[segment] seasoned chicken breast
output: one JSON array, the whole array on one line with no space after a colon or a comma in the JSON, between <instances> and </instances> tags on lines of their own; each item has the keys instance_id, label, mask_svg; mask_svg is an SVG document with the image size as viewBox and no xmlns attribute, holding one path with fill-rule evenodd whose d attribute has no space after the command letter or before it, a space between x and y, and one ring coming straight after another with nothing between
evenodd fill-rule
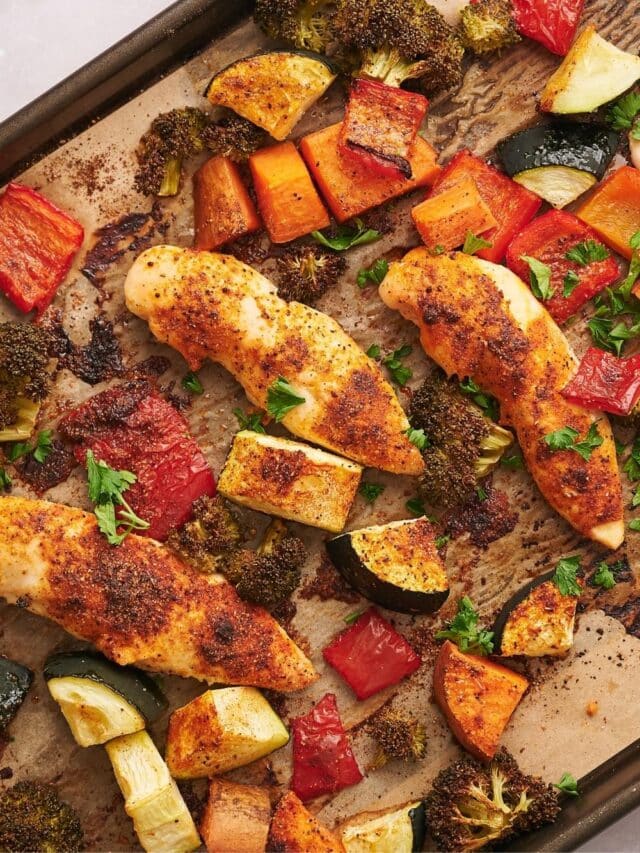
<instances>
[{"instance_id":1,"label":"seasoned chicken breast","mask_svg":"<svg viewBox=\"0 0 640 853\"><path fill-rule=\"evenodd\" d=\"M204 575L188 567L168 550L151 539L131 535L118 547L110 546L98 530L94 515L64 505L15 497L1 497L0 502L0 596L60 624L68 632L91 643L118 664L135 664L144 668L212 682L251 685L283 691L300 690L318 678L310 661L264 609L246 604L237 595L234 588L219 575Z\"/></svg>"},{"instance_id":2,"label":"seasoned chicken breast","mask_svg":"<svg viewBox=\"0 0 640 853\"><path fill-rule=\"evenodd\" d=\"M549 504L580 533L614 550L623 542L624 532L621 488L611 427L605 415L569 403L560 393L576 369L576 359L564 335L528 287L508 269L462 253L432 257L426 248L417 248L391 267L378 292L385 303L419 326L423 348L449 375L469 376L500 401L502 422L516 430L528 469ZM594 421L603 440L587 461L571 449L553 452L544 440L545 435L566 426L576 429L583 440Z\"/></svg>"},{"instance_id":3,"label":"seasoned chicken breast","mask_svg":"<svg viewBox=\"0 0 640 853\"><path fill-rule=\"evenodd\" d=\"M160 245L143 252L130 269L124 286L128 309L148 322L154 336L178 350L194 370L208 357L228 369L242 385L251 403L266 409L268 388L280 377L286 378L305 401L286 414L282 422L292 433L341 454L364 465L402 474L420 474L423 468L421 455L405 434L409 424L393 390L378 367L331 317L300 303L287 303L278 297L276 288L262 275L233 257Z\"/></svg>"}]
</instances>

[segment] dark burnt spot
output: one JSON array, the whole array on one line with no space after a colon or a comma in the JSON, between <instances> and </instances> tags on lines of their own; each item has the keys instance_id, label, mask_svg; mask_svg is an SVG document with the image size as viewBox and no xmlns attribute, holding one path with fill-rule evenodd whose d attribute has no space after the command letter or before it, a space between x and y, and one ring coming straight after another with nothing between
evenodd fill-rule
<instances>
[{"instance_id":1,"label":"dark burnt spot","mask_svg":"<svg viewBox=\"0 0 640 853\"><path fill-rule=\"evenodd\" d=\"M275 485L281 493L286 493L298 479L306 463L306 457L302 451L288 452L283 452L267 447L260 465L260 474L263 481Z\"/></svg>"},{"instance_id":2,"label":"dark burnt spot","mask_svg":"<svg viewBox=\"0 0 640 853\"><path fill-rule=\"evenodd\" d=\"M72 451L59 440L53 440L52 449L43 462L38 462L31 453L16 463L16 470L21 480L27 483L38 495L42 495L46 491L63 482L69 477L76 465L75 457Z\"/></svg>"},{"instance_id":3,"label":"dark burnt spot","mask_svg":"<svg viewBox=\"0 0 640 853\"><path fill-rule=\"evenodd\" d=\"M589 492L590 484L589 472L583 464L581 467L571 468L564 473L562 479L563 485L580 493L584 493Z\"/></svg>"},{"instance_id":4,"label":"dark burnt spot","mask_svg":"<svg viewBox=\"0 0 640 853\"><path fill-rule=\"evenodd\" d=\"M624 627L627 633L637 638L640 638L640 597L636 596L631 598L620 604L611 604L601 603L602 608L606 614L618 620Z\"/></svg>"},{"instance_id":5,"label":"dark burnt spot","mask_svg":"<svg viewBox=\"0 0 640 853\"><path fill-rule=\"evenodd\" d=\"M68 369L81 380L91 385L122 375L124 369L120 345L114 333L112 324L102 313L89 322L91 337L86 345L78 346L71 341L62 325L60 313L56 313L51 315L46 327L53 341L52 354L59 358L59 366Z\"/></svg>"},{"instance_id":6,"label":"dark burnt spot","mask_svg":"<svg viewBox=\"0 0 640 853\"><path fill-rule=\"evenodd\" d=\"M503 492L495 489L491 484L486 483L483 487L487 497L483 500L476 495L466 504L447 513L443 519L446 533L455 539L469 532L470 542L479 547L486 547L490 543L510 533L514 528L518 519L518 513L510 511L507 495Z\"/></svg>"},{"instance_id":7,"label":"dark burnt spot","mask_svg":"<svg viewBox=\"0 0 640 853\"><path fill-rule=\"evenodd\" d=\"M24 609L28 609L31 605L32 601L31 596L27 595L19 596L16 600L15 605L19 608Z\"/></svg>"},{"instance_id":8,"label":"dark burnt spot","mask_svg":"<svg viewBox=\"0 0 640 853\"><path fill-rule=\"evenodd\" d=\"M234 630L233 623L228 619L219 619L214 626L214 633L217 639L222 643L228 644L232 642L234 637Z\"/></svg>"},{"instance_id":9,"label":"dark burnt spot","mask_svg":"<svg viewBox=\"0 0 640 853\"><path fill-rule=\"evenodd\" d=\"M419 301L419 307L421 311L423 321L427 325L433 325L437 323L454 324L459 321L460 315L450 307L444 304L428 300L427 296L422 296Z\"/></svg>"},{"instance_id":10,"label":"dark burnt spot","mask_svg":"<svg viewBox=\"0 0 640 853\"><path fill-rule=\"evenodd\" d=\"M138 408L141 402L153 392L153 384L145 379L136 379L96 395L88 400L79 408L73 411L62 420L59 425L59 432L66 438L75 442L84 441L88 435L100 429L126 425L128 419Z\"/></svg>"},{"instance_id":11,"label":"dark burnt spot","mask_svg":"<svg viewBox=\"0 0 640 853\"><path fill-rule=\"evenodd\" d=\"M83 275L94 285L100 284L106 271L128 251L138 252L149 244L156 229L156 220L152 212L146 213L136 212L122 216L121 218L98 229L95 233L97 241L91 250L87 253L82 270Z\"/></svg>"},{"instance_id":12,"label":"dark burnt spot","mask_svg":"<svg viewBox=\"0 0 640 853\"><path fill-rule=\"evenodd\" d=\"M346 583L327 555L323 553L318 566L313 577L309 579L301 589L299 594L301 599L310 600L315 597L322 601L333 600L340 601L351 604L358 602L360 598L359 594Z\"/></svg>"},{"instance_id":13,"label":"dark burnt spot","mask_svg":"<svg viewBox=\"0 0 640 853\"><path fill-rule=\"evenodd\" d=\"M156 379L163 375L171 366L171 362L165 356L150 356L150 357L132 366L129 372L130 378L141 378Z\"/></svg>"}]
</instances>

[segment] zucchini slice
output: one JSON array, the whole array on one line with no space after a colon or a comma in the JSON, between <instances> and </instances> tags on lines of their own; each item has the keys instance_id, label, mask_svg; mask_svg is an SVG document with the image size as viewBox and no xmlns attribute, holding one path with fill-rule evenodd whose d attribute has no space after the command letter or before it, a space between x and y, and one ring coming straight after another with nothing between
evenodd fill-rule
<instances>
[{"instance_id":1,"label":"zucchini slice","mask_svg":"<svg viewBox=\"0 0 640 853\"><path fill-rule=\"evenodd\" d=\"M353 816L339 826L337 830L347 853L410 853L422 850L425 834L425 807L423 802L418 801L403 806L392 811L366 812Z\"/></svg>"},{"instance_id":2,"label":"zucchini slice","mask_svg":"<svg viewBox=\"0 0 640 853\"><path fill-rule=\"evenodd\" d=\"M588 172L564 166L545 166L518 173L513 176L513 180L524 186L544 199L556 208L562 208L572 202L597 183L596 177Z\"/></svg>"},{"instance_id":3,"label":"zucchini slice","mask_svg":"<svg viewBox=\"0 0 640 853\"><path fill-rule=\"evenodd\" d=\"M617 97L631 87L640 77L640 57L623 51L601 37L592 25L588 25L575 41L562 63L549 79L540 97L541 110L561 114L570 114L590 112Z\"/></svg>"},{"instance_id":4,"label":"zucchini slice","mask_svg":"<svg viewBox=\"0 0 640 853\"><path fill-rule=\"evenodd\" d=\"M229 108L268 132L274 139L281 141L285 139L307 111L324 93L337 77L332 64L322 57L305 51L274 51L249 57L235 62L216 74L209 84L204 94L212 104Z\"/></svg>"},{"instance_id":5,"label":"zucchini slice","mask_svg":"<svg viewBox=\"0 0 640 853\"><path fill-rule=\"evenodd\" d=\"M348 582L368 599L388 609L406 613L424 613L433 612L440 608L449 594L448 579L436 546L433 528L425 517L414 520L404 520L345 533L327 541L326 546L329 556Z\"/></svg>"},{"instance_id":6,"label":"zucchini slice","mask_svg":"<svg viewBox=\"0 0 640 853\"><path fill-rule=\"evenodd\" d=\"M505 656L522 656L533 657L562 655L573 646L574 623L578 598L562 594L552 579L554 571L550 571L529 582L521 589L505 604L497 618L494 627L494 638L496 653Z\"/></svg>"},{"instance_id":7,"label":"zucchini slice","mask_svg":"<svg viewBox=\"0 0 640 853\"><path fill-rule=\"evenodd\" d=\"M33 672L26 667L7 658L0 656L0 733L6 728L13 718L24 700L33 680Z\"/></svg>"},{"instance_id":8,"label":"zucchini slice","mask_svg":"<svg viewBox=\"0 0 640 853\"><path fill-rule=\"evenodd\" d=\"M125 800L125 810L132 820L141 845L147 851L170 851L174 853L186 853L200 847L200 839L193 820L178 788L160 754L146 730L111 740L105 746L119 786Z\"/></svg>"},{"instance_id":9,"label":"zucchini slice","mask_svg":"<svg viewBox=\"0 0 640 853\"><path fill-rule=\"evenodd\" d=\"M160 716L167 707L167 701L153 680L142 672L132 667L120 667L95 653L87 651L54 654L45 662L44 674L48 688L53 698L59 705L77 743L84 747L104 743L116 737L140 731Z\"/></svg>"}]
</instances>

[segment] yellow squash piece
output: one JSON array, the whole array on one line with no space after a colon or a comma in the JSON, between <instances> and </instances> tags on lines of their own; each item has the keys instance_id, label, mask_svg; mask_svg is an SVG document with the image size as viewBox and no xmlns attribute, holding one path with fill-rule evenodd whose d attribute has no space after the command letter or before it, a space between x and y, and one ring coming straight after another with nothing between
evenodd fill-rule
<instances>
[{"instance_id":1,"label":"yellow squash piece","mask_svg":"<svg viewBox=\"0 0 640 853\"><path fill-rule=\"evenodd\" d=\"M281 720L258 690L245 687L233 687L207 691L171 715L167 737L166 760L172 775L179 779L210 777L247 764L265 756L287 743L289 735Z\"/></svg>"}]
</instances>

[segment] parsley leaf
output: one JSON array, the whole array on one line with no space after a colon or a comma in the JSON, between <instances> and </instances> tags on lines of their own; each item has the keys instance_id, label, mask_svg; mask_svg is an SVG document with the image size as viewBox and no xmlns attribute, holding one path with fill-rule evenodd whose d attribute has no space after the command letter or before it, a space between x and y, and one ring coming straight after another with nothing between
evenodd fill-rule
<instances>
[{"instance_id":1,"label":"parsley leaf","mask_svg":"<svg viewBox=\"0 0 640 853\"><path fill-rule=\"evenodd\" d=\"M348 625L352 625L361 617L365 610L358 610L360 611L355 611L349 614L345 617L343 621Z\"/></svg>"},{"instance_id":2,"label":"parsley leaf","mask_svg":"<svg viewBox=\"0 0 640 853\"><path fill-rule=\"evenodd\" d=\"M581 283L578 275L574 270L569 270L565 276L563 282L563 295L566 299L572 294L576 287Z\"/></svg>"},{"instance_id":3,"label":"parsley leaf","mask_svg":"<svg viewBox=\"0 0 640 853\"><path fill-rule=\"evenodd\" d=\"M475 235L471 231L467 231L462 251L466 254L473 255L480 250L486 248L493 248L493 243Z\"/></svg>"},{"instance_id":4,"label":"parsley leaf","mask_svg":"<svg viewBox=\"0 0 640 853\"><path fill-rule=\"evenodd\" d=\"M639 506L640 504L640 484L638 484L632 498L632 507L635 508Z\"/></svg>"},{"instance_id":5,"label":"parsley leaf","mask_svg":"<svg viewBox=\"0 0 640 853\"><path fill-rule=\"evenodd\" d=\"M565 772L558 783L554 783L554 787L571 796L579 796L579 792L576 779L572 774Z\"/></svg>"},{"instance_id":6,"label":"parsley leaf","mask_svg":"<svg viewBox=\"0 0 640 853\"><path fill-rule=\"evenodd\" d=\"M580 596L582 591L581 585L577 582L577 572L580 568L581 559L579 555L560 559L556 566L555 572L552 578L553 583L556 585L562 595L567 596Z\"/></svg>"},{"instance_id":7,"label":"parsley leaf","mask_svg":"<svg viewBox=\"0 0 640 853\"><path fill-rule=\"evenodd\" d=\"M12 480L10 476L5 469L0 467L0 490L6 491L10 488L12 484Z\"/></svg>"},{"instance_id":8,"label":"parsley leaf","mask_svg":"<svg viewBox=\"0 0 640 853\"><path fill-rule=\"evenodd\" d=\"M450 540L450 535L441 535L435 539L435 547L439 550L443 548Z\"/></svg>"},{"instance_id":9,"label":"parsley leaf","mask_svg":"<svg viewBox=\"0 0 640 853\"><path fill-rule=\"evenodd\" d=\"M445 248L442 244L438 244L430 250L430 254L437 256L444 253L445 252Z\"/></svg>"},{"instance_id":10,"label":"parsley leaf","mask_svg":"<svg viewBox=\"0 0 640 853\"><path fill-rule=\"evenodd\" d=\"M514 454L509 456L503 456L500 461L503 466L509 469L515 470L524 468L524 464L522 456L518 454Z\"/></svg>"},{"instance_id":11,"label":"parsley leaf","mask_svg":"<svg viewBox=\"0 0 640 853\"><path fill-rule=\"evenodd\" d=\"M586 266L591 263L604 260L610 257L610 253L604 245L592 239L581 241L565 254L565 258L576 263L580 266Z\"/></svg>"},{"instance_id":12,"label":"parsley leaf","mask_svg":"<svg viewBox=\"0 0 640 853\"><path fill-rule=\"evenodd\" d=\"M190 370L183 378L181 384L183 389L193 394L200 395L204 393L204 388L197 374Z\"/></svg>"},{"instance_id":13,"label":"parsley leaf","mask_svg":"<svg viewBox=\"0 0 640 853\"><path fill-rule=\"evenodd\" d=\"M409 441L422 451L428 446L428 439L423 429L415 429L410 427L405 433L409 439Z\"/></svg>"},{"instance_id":14,"label":"parsley leaf","mask_svg":"<svg viewBox=\"0 0 640 853\"><path fill-rule=\"evenodd\" d=\"M17 442L12 445L6 454L10 462L14 462L23 457L31 454L36 461L41 464L45 461L53 449L52 434L52 430L44 430L38 433L34 446L27 442Z\"/></svg>"},{"instance_id":15,"label":"parsley leaf","mask_svg":"<svg viewBox=\"0 0 640 853\"><path fill-rule=\"evenodd\" d=\"M484 502L488 497L487 493L483 487L481 486L480 486L476 488L476 493L477 497L480 502Z\"/></svg>"},{"instance_id":16,"label":"parsley leaf","mask_svg":"<svg viewBox=\"0 0 640 853\"><path fill-rule=\"evenodd\" d=\"M388 272L389 266L388 262L384 259L377 259L371 267L367 268L361 268L357 275L357 286L362 289L366 288L369 284L380 285Z\"/></svg>"},{"instance_id":17,"label":"parsley leaf","mask_svg":"<svg viewBox=\"0 0 640 853\"><path fill-rule=\"evenodd\" d=\"M419 497L415 497L408 500L405 505L407 510L417 517L426 515L426 510L423 502Z\"/></svg>"},{"instance_id":18,"label":"parsley leaf","mask_svg":"<svg viewBox=\"0 0 640 853\"><path fill-rule=\"evenodd\" d=\"M591 424L585 438L581 441L575 441L579 436L579 432L572 427L566 426L559 429L544 436L544 440L551 450L555 452L562 450L573 450L579 454L585 461L589 461L594 449L602 445L603 441L603 437L599 435L597 421Z\"/></svg>"},{"instance_id":19,"label":"parsley leaf","mask_svg":"<svg viewBox=\"0 0 640 853\"><path fill-rule=\"evenodd\" d=\"M366 353L370 358L377 359L381 356L381 349L380 345L374 343L367 349Z\"/></svg>"},{"instance_id":20,"label":"parsley leaf","mask_svg":"<svg viewBox=\"0 0 640 853\"><path fill-rule=\"evenodd\" d=\"M530 284L532 291L537 298L544 301L550 299L554 294L554 289L551 284L551 268L535 258L530 256L522 255L520 260L524 260L528 265L530 270Z\"/></svg>"},{"instance_id":21,"label":"parsley leaf","mask_svg":"<svg viewBox=\"0 0 640 853\"><path fill-rule=\"evenodd\" d=\"M334 251L345 251L356 246L368 244L375 242L381 238L381 232L376 230L367 228L361 219L355 218L353 227L345 225L338 227L333 236L327 236L317 230L312 232L311 236L320 244Z\"/></svg>"},{"instance_id":22,"label":"parsley leaf","mask_svg":"<svg viewBox=\"0 0 640 853\"><path fill-rule=\"evenodd\" d=\"M461 392L471 397L474 403L492 420L497 421L499 417L499 408L498 401L490 395L482 391L480 387L469 377L465 377L459 385Z\"/></svg>"},{"instance_id":23,"label":"parsley leaf","mask_svg":"<svg viewBox=\"0 0 640 853\"><path fill-rule=\"evenodd\" d=\"M279 377L269 388L267 394L267 412L278 422L282 421L288 412L300 405L306 402L305 398L298 395L295 390L288 381L283 377Z\"/></svg>"},{"instance_id":24,"label":"parsley leaf","mask_svg":"<svg viewBox=\"0 0 640 853\"><path fill-rule=\"evenodd\" d=\"M458 611L455 617L447 624L446 628L436 633L436 639L448 639L456 643L463 652L471 652L481 655L486 655L492 653L494 647L493 640L494 633L478 628L479 617L470 598L465 595L458 603Z\"/></svg>"},{"instance_id":25,"label":"parsley leaf","mask_svg":"<svg viewBox=\"0 0 640 853\"><path fill-rule=\"evenodd\" d=\"M372 504L384 491L386 487L381 484L370 482L361 482L359 488L359 493L365 498L366 502Z\"/></svg>"},{"instance_id":26,"label":"parsley leaf","mask_svg":"<svg viewBox=\"0 0 640 853\"><path fill-rule=\"evenodd\" d=\"M640 112L640 93L632 92L618 99L608 112L607 119L615 131L623 130L631 128L636 117Z\"/></svg>"},{"instance_id":27,"label":"parsley leaf","mask_svg":"<svg viewBox=\"0 0 640 853\"><path fill-rule=\"evenodd\" d=\"M631 482L634 482L640 479L640 434L634 440L629 458L626 461L623 466L623 472L627 474Z\"/></svg>"},{"instance_id":28,"label":"parsley leaf","mask_svg":"<svg viewBox=\"0 0 640 853\"><path fill-rule=\"evenodd\" d=\"M267 433L261 422L262 418L262 413L260 412L245 413L241 408L234 408L232 411L237 420L241 430L248 430L263 434Z\"/></svg>"},{"instance_id":29,"label":"parsley leaf","mask_svg":"<svg viewBox=\"0 0 640 853\"><path fill-rule=\"evenodd\" d=\"M640 518L636 518L638 519L634 519L629 522L629 529L636 532L640 531Z\"/></svg>"},{"instance_id":30,"label":"parsley leaf","mask_svg":"<svg viewBox=\"0 0 640 853\"><path fill-rule=\"evenodd\" d=\"M400 387L404 387L413 374L412 370L402 364L402 360L412 353L412 347L408 345L404 345L392 353L387 355L383 358L381 363L386 366L393 381Z\"/></svg>"},{"instance_id":31,"label":"parsley leaf","mask_svg":"<svg viewBox=\"0 0 640 853\"><path fill-rule=\"evenodd\" d=\"M137 479L136 475L125 470L117 471L101 460L97 460L90 449L86 455L86 463L88 478L88 491L90 500L94 503L94 510L100 531L104 534L109 544L120 545L133 530L144 530L149 528L149 523L137 516L124 497L124 493ZM117 531L124 526L122 533Z\"/></svg>"},{"instance_id":32,"label":"parsley leaf","mask_svg":"<svg viewBox=\"0 0 640 853\"><path fill-rule=\"evenodd\" d=\"M616 584L615 573L620 567L621 563L617 563L610 566L604 561L603 561L598 564L597 569L593 577L593 581L595 585L606 590L613 588Z\"/></svg>"}]
</instances>

